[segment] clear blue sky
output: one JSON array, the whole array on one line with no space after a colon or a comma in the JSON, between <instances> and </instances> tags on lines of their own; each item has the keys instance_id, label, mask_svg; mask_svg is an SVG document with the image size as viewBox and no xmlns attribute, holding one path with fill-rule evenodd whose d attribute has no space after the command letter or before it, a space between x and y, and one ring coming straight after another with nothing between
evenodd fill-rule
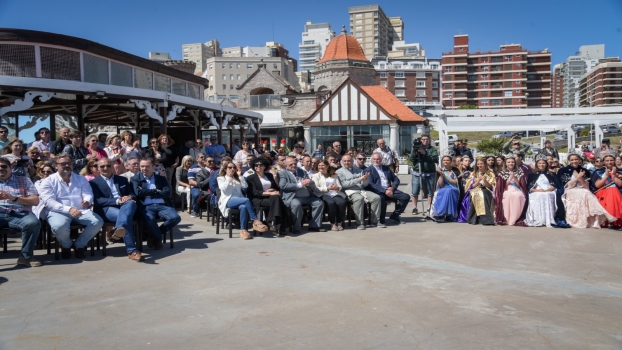
<instances>
[{"instance_id":1,"label":"clear blue sky","mask_svg":"<svg viewBox=\"0 0 622 350\"><path fill-rule=\"evenodd\" d=\"M60 33L84 38L144 57L151 51L170 52L173 58L181 59L181 44L218 39L223 47L231 46L262 45L267 41L274 40L284 44L294 58L298 58L298 46L305 21L329 22L337 33L349 21L348 6L373 4L374 2L333 0L318 0L309 2L258 0L216 1L108 0L104 1L74 0L37 1L23 0L0 0L0 27L20 28ZM408 43L419 42L427 51L428 57L440 57L441 53L451 49L453 35L461 32L470 35L470 50L497 50L500 44L520 43L529 50L549 48L553 54L553 63L558 63L576 52L581 45L605 43L608 56L622 56L622 0L524 0L518 1L496 0L478 0L472 1L454 0L432 1L411 0L407 1L386 1L378 3L388 16L401 16L405 23L405 38Z\"/></svg>"}]
</instances>

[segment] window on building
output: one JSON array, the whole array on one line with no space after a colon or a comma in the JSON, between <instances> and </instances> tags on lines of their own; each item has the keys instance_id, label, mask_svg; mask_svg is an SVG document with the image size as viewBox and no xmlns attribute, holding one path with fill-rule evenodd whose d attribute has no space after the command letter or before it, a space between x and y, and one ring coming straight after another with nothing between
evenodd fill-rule
<instances>
[{"instance_id":1,"label":"window on building","mask_svg":"<svg viewBox=\"0 0 622 350\"><path fill-rule=\"evenodd\" d=\"M209 96L209 102L212 102L213 104L214 100L214 96Z\"/></svg>"},{"instance_id":2,"label":"window on building","mask_svg":"<svg viewBox=\"0 0 622 350\"><path fill-rule=\"evenodd\" d=\"M479 85L483 88L488 88L488 83L486 82L482 83Z\"/></svg>"},{"instance_id":3,"label":"window on building","mask_svg":"<svg viewBox=\"0 0 622 350\"><path fill-rule=\"evenodd\" d=\"M479 76L483 79L488 79L489 75L487 74L481 74L481 76Z\"/></svg>"},{"instance_id":4,"label":"window on building","mask_svg":"<svg viewBox=\"0 0 622 350\"><path fill-rule=\"evenodd\" d=\"M382 81L381 80L380 85L386 88L387 84L387 82L386 81Z\"/></svg>"},{"instance_id":5,"label":"window on building","mask_svg":"<svg viewBox=\"0 0 622 350\"><path fill-rule=\"evenodd\" d=\"M234 85L232 84L230 84L230 90L233 90L234 89Z\"/></svg>"},{"instance_id":6,"label":"window on building","mask_svg":"<svg viewBox=\"0 0 622 350\"><path fill-rule=\"evenodd\" d=\"M417 81L416 83L416 87L424 87L426 86L425 81Z\"/></svg>"},{"instance_id":7,"label":"window on building","mask_svg":"<svg viewBox=\"0 0 622 350\"><path fill-rule=\"evenodd\" d=\"M378 12L376 12L378 11L374 12L374 16L378 16Z\"/></svg>"},{"instance_id":8,"label":"window on building","mask_svg":"<svg viewBox=\"0 0 622 350\"><path fill-rule=\"evenodd\" d=\"M226 63L222 63L222 67L223 69L226 68Z\"/></svg>"},{"instance_id":9,"label":"window on building","mask_svg":"<svg viewBox=\"0 0 622 350\"><path fill-rule=\"evenodd\" d=\"M432 96L434 97L438 97L438 90L433 90L432 92Z\"/></svg>"},{"instance_id":10,"label":"window on building","mask_svg":"<svg viewBox=\"0 0 622 350\"><path fill-rule=\"evenodd\" d=\"M213 87L215 86L211 85L210 87L210 91L213 91Z\"/></svg>"},{"instance_id":11,"label":"window on building","mask_svg":"<svg viewBox=\"0 0 622 350\"><path fill-rule=\"evenodd\" d=\"M521 90L515 90L516 93L520 93Z\"/></svg>"},{"instance_id":12,"label":"window on building","mask_svg":"<svg viewBox=\"0 0 622 350\"><path fill-rule=\"evenodd\" d=\"M519 102L522 100L519 98L514 99L517 101L515 102Z\"/></svg>"},{"instance_id":13,"label":"window on building","mask_svg":"<svg viewBox=\"0 0 622 350\"><path fill-rule=\"evenodd\" d=\"M378 30L374 30L374 34L377 35L379 34L379 31Z\"/></svg>"},{"instance_id":14,"label":"window on building","mask_svg":"<svg viewBox=\"0 0 622 350\"><path fill-rule=\"evenodd\" d=\"M452 71L452 67L450 66L445 66L444 69L446 72L450 72Z\"/></svg>"},{"instance_id":15,"label":"window on building","mask_svg":"<svg viewBox=\"0 0 622 350\"><path fill-rule=\"evenodd\" d=\"M240 63L237 63L237 67L239 70L240 66Z\"/></svg>"},{"instance_id":16,"label":"window on building","mask_svg":"<svg viewBox=\"0 0 622 350\"><path fill-rule=\"evenodd\" d=\"M534 74L528 74L527 77L528 80L534 80L536 79L536 75Z\"/></svg>"},{"instance_id":17,"label":"window on building","mask_svg":"<svg viewBox=\"0 0 622 350\"><path fill-rule=\"evenodd\" d=\"M380 78L385 78L387 77L387 73L385 72L380 72Z\"/></svg>"},{"instance_id":18,"label":"window on building","mask_svg":"<svg viewBox=\"0 0 622 350\"><path fill-rule=\"evenodd\" d=\"M210 64L209 67L210 70L213 69L213 64Z\"/></svg>"},{"instance_id":19,"label":"window on building","mask_svg":"<svg viewBox=\"0 0 622 350\"><path fill-rule=\"evenodd\" d=\"M517 58L521 58L521 55L517 54L516 56Z\"/></svg>"},{"instance_id":20,"label":"window on building","mask_svg":"<svg viewBox=\"0 0 622 350\"><path fill-rule=\"evenodd\" d=\"M452 96L452 92L444 92L445 97L451 97Z\"/></svg>"},{"instance_id":21,"label":"window on building","mask_svg":"<svg viewBox=\"0 0 622 350\"><path fill-rule=\"evenodd\" d=\"M432 88L438 88L438 82L434 81L433 83L432 81Z\"/></svg>"},{"instance_id":22,"label":"window on building","mask_svg":"<svg viewBox=\"0 0 622 350\"><path fill-rule=\"evenodd\" d=\"M230 63L229 67L230 65L230 69L233 69L233 65L235 64L231 63Z\"/></svg>"},{"instance_id":23,"label":"window on building","mask_svg":"<svg viewBox=\"0 0 622 350\"><path fill-rule=\"evenodd\" d=\"M362 32L360 31L358 31L354 34L357 36L362 36Z\"/></svg>"},{"instance_id":24,"label":"window on building","mask_svg":"<svg viewBox=\"0 0 622 350\"><path fill-rule=\"evenodd\" d=\"M514 82L518 85L521 85L521 81L516 81Z\"/></svg>"},{"instance_id":25,"label":"window on building","mask_svg":"<svg viewBox=\"0 0 622 350\"><path fill-rule=\"evenodd\" d=\"M395 72L395 78L404 78L404 72Z\"/></svg>"},{"instance_id":26,"label":"window on building","mask_svg":"<svg viewBox=\"0 0 622 350\"><path fill-rule=\"evenodd\" d=\"M252 69L253 68L253 64L249 63L247 65L247 69Z\"/></svg>"},{"instance_id":27,"label":"window on building","mask_svg":"<svg viewBox=\"0 0 622 350\"><path fill-rule=\"evenodd\" d=\"M512 59L512 57L508 55L506 55L505 57L504 55L504 60L507 61L511 61Z\"/></svg>"},{"instance_id":28,"label":"window on building","mask_svg":"<svg viewBox=\"0 0 622 350\"><path fill-rule=\"evenodd\" d=\"M516 72L516 75L519 76L521 75L521 72Z\"/></svg>"},{"instance_id":29,"label":"window on building","mask_svg":"<svg viewBox=\"0 0 622 350\"><path fill-rule=\"evenodd\" d=\"M356 20L356 22L354 23L358 24L362 24L362 20Z\"/></svg>"},{"instance_id":30,"label":"window on building","mask_svg":"<svg viewBox=\"0 0 622 350\"><path fill-rule=\"evenodd\" d=\"M480 103L483 105L487 105L489 104L489 100L487 99L482 99L484 100L480 100Z\"/></svg>"},{"instance_id":31,"label":"window on building","mask_svg":"<svg viewBox=\"0 0 622 350\"><path fill-rule=\"evenodd\" d=\"M251 74L247 74L247 79L250 78Z\"/></svg>"},{"instance_id":32,"label":"window on building","mask_svg":"<svg viewBox=\"0 0 622 350\"><path fill-rule=\"evenodd\" d=\"M386 67L384 63L382 63L379 65L380 69L385 69Z\"/></svg>"},{"instance_id":33,"label":"window on building","mask_svg":"<svg viewBox=\"0 0 622 350\"><path fill-rule=\"evenodd\" d=\"M405 81L403 80L399 80L395 81L395 87L405 87Z\"/></svg>"},{"instance_id":34,"label":"window on building","mask_svg":"<svg viewBox=\"0 0 622 350\"><path fill-rule=\"evenodd\" d=\"M426 91L424 90L417 90L416 92L416 96L419 97L425 97L426 95Z\"/></svg>"},{"instance_id":35,"label":"window on building","mask_svg":"<svg viewBox=\"0 0 622 350\"><path fill-rule=\"evenodd\" d=\"M234 80L234 76L232 73L230 76L230 80Z\"/></svg>"},{"instance_id":36,"label":"window on building","mask_svg":"<svg viewBox=\"0 0 622 350\"><path fill-rule=\"evenodd\" d=\"M222 75L222 80L226 80L227 79L227 75L225 74Z\"/></svg>"},{"instance_id":37,"label":"window on building","mask_svg":"<svg viewBox=\"0 0 622 350\"><path fill-rule=\"evenodd\" d=\"M239 74L237 74L237 80L241 80L241 75Z\"/></svg>"},{"instance_id":38,"label":"window on building","mask_svg":"<svg viewBox=\"0 0 622 350\"><path fill-rule=\"evenodd\" d=\"M374 24L374 28L378 28L378 24Z\"/></svg>"},{"instance_id":39,"label":"window on building","mask_svg":"<svg viewBox=\"0 0 622 350\"><path fill-rule=\"evenodd\" d=\"M507 97L511 97L512 95L512 91L510 90L506 90L508 91L504 91L504 96Z\"/></svg>"},{"instance_id":40,"label":"window on building","mask_svg":"<svg viewBox=\"0 0 622 350\"><path fill-rule=\"evenodd\" d=\"M225 84L223 84L222 87L223 90L226 90L227 89L227 85Z\"/></svg>"},{"instance_id":41,"label":"window on building","mask_svg":"<svg viewBox=\"0 0 622 350\"><path fill-rule=\"evenodd\" d=\"M362 16L362 14L358 13L360 14L355 14L356 19L357 18L361 18Z\"/></svg>"},{"instance_id":42,"label":"window on building","mask_svg":"<svg viewBox=\"0 0 622 350\"><path fill-rule=\"evenodd\" d=\"M395 92L395 96L400 97L404 97L405 95L405 91L403 90L396 90Z\"/></svg>"},{"instance_id":43,"label":"window on building","mask_svg":"<svg viewBox=\"0 0 622 350\"><path fill-rule=\"evenodd\" d=\"M520 63L516 63L515 66L516 67L520 68L521 66L521 64Z\"/></svg>"},{"instance_id":44,"label":"window on building","mask_svg":"<svg viewBox=\"0 0 622 350\"><path fill-rule=\"evenodd\" d=\"M213 75L210 75L209 78L210 81L214 80L213 79Z\"/></svg>"}]
</instances>

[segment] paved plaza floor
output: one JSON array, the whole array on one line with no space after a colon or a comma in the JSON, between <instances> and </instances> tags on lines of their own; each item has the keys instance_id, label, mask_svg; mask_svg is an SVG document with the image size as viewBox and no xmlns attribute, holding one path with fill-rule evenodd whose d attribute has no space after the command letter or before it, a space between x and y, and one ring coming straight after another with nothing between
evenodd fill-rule
<instances>
[{"instance_id":1,"label":"paved plaza floor","mask_svg":"<svg viewBox=\"0 0 622 350\"><path fill-rule=\"evenodd\" d=\"M439 224L424 221L421 216L403 215L408 224L361 231L350 229L340 232L311 233L275 239L270 235L247 241L221 234L203 220L184 215L176 233L175 248L153 251L145 247L146 262L138 263L128 260L121 245L111 245L106 258L87 255L86 260L58 260L40 250L34 253L47 264L39 268L15 267L20 239L11 239L8 254L0 254L0 349L251 349L562 349L622 349L622 231L476 226L455 223Z\"/></svg>"}]
</instances>

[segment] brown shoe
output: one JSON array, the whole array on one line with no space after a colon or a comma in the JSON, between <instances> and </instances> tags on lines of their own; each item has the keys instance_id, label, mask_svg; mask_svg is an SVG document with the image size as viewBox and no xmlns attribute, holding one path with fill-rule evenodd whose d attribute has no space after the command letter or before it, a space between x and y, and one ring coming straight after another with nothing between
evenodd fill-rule
<instances>
[{"instance_id":1,"label":"brown shoe","mask_svg":"<svg viewBox=\"0 0 622 350\"><path fill-rule=\"evenodd\" d=\"M241 230L240 233L240 238L244 240L246 240L253 239L253 238L250 233L246 230Z\"/></svg>"},{"instance_id":2,"label":"brown shoe","mask_svg":"<svg viewBox=\"0 0 622 350\"><path fill-rule=\"evenodd\" d=\"M131 253L128 256L129 259L135 261L139 262L144 260L144 258L139 251L135 251Z\"/></svg>"},{"instance_id":3,"label":"brown shoe","mask_svg":"<svg viewBox=\"0 0 622 350\"><path fill-rule=\"evenodd\" d=\"M268 227L259 220L255 220L253 223L253 229L254 231L262 233L268 231Z\"/></svg>"},{"instance_id":4,"label":"brown shoe","mask_svg":"<svg viewBox=\"0 0 622 350\"><path fill-rule=\"evenodd\" d=\"M126 229L122 227L121 227L114 229L110 232L112 233L111 236L112 240L122 240L126 233Z\"/></svg>"},{"instance_id":5,"label":"brown shoe","mask_svg":"<svg viewBox=\"0 0 622 350\"><path fill-rule=\"evenodd\" d=\"M85 259L85 252L84 248L75 248L75 257L78 259Z\"/></svg>"}]
</instances>

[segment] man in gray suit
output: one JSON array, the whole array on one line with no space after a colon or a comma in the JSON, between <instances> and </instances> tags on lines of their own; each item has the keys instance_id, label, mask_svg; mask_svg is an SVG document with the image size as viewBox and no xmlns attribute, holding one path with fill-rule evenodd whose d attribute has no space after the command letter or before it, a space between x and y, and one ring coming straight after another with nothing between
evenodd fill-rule
<instances>
[{"instance_id":1,"label":"man in gray suit","mask_svg":"<svg viewBox=\"0 0 622 350\"><path fill-rule=\"evenodd\" d=\"M370 227L377 227L386 228L386 225L378 223L380 215L380 205L381 201L378 195L370 191L363 190L368 184L369 173L363 173L362 169L353 166L353 158L349 155L344 155L341 160L343 166L336 171L343 190L352 204L352 208L355 214L356 218L357 229L361 230L365 230L364 219L364 206L365 202L371 203L371 223Z\"/></svg>"},{"instance_id":2,"label":"man in gray suit","mask_svg":"<svg viewBox=\"0 0 622 350\"><path fill-rule=\"evenodd\" d=\"M303 216L302 205L310 205L312 209L312 219L309 225L309 231L318 232L325 232L326 230L321 227L324 204L322 200L312 194L315 188L315 184L308 177L305 172L297 167L297 161L296 157L288 156L285 162L286 167L279 172L279 185L282 192L282 198L285 205L289 207L294 217L293 234L300 234L300 228Z\"/></svg>"}]
</instances>

